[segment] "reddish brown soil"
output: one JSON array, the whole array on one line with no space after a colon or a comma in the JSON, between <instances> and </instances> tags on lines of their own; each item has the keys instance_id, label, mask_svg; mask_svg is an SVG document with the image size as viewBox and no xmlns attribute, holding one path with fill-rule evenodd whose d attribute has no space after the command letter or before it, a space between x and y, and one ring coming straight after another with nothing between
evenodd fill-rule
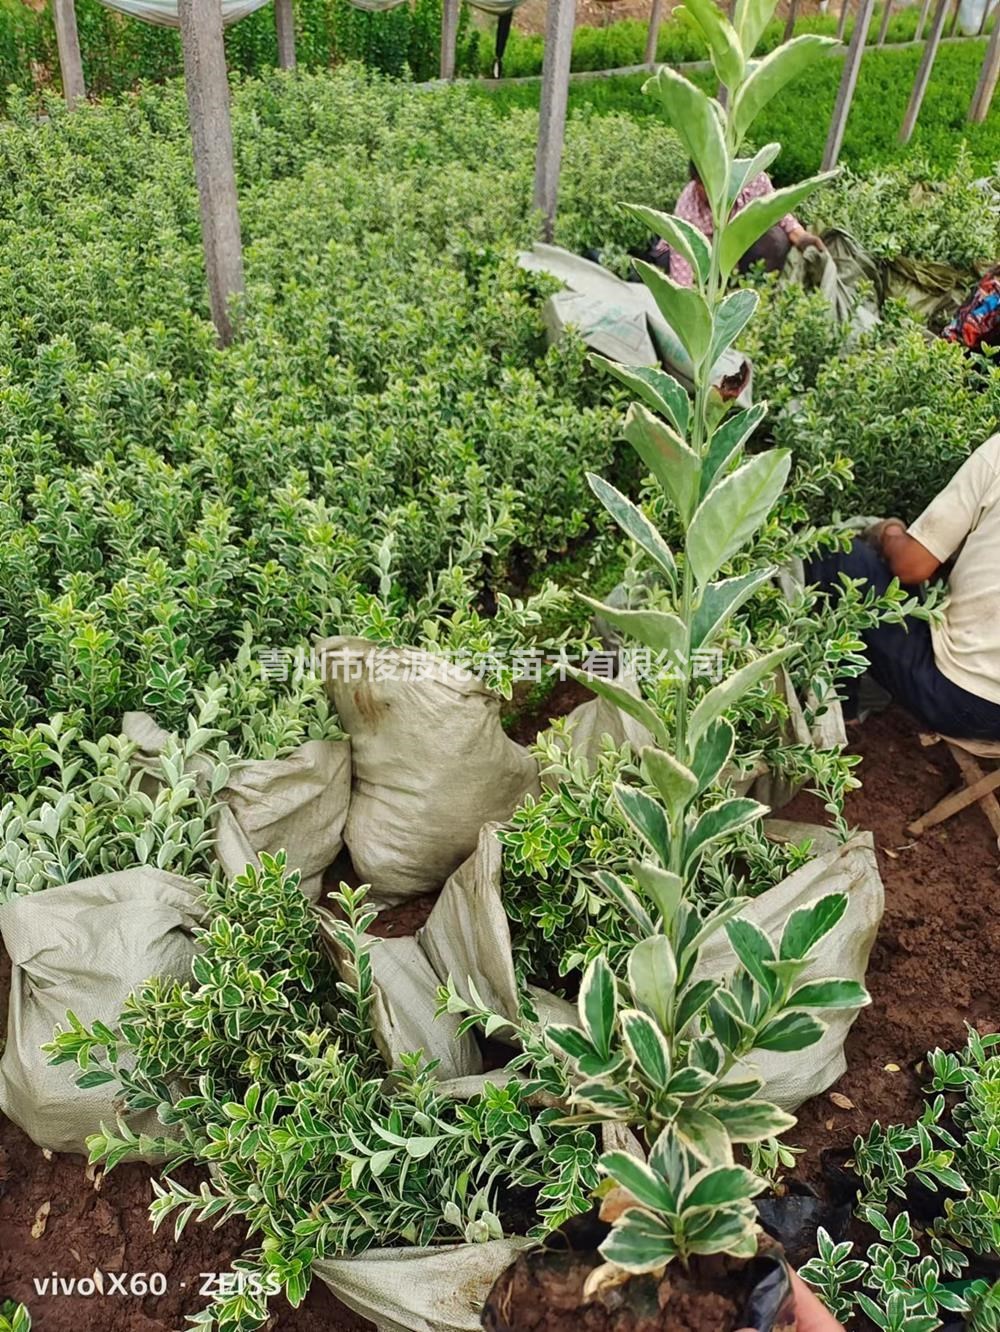
<instances>
[{"instance_id":1,"label":"reddish brown soil","mask_svg":"<svg viewBox=\"0 0 1000 1332\"><path fill-rule=\"evenodd\" d=\"M921 1107L919 1064L928 1050L963 1045L967 1020L985 1031L1000 1027L1000 918L996 906L1000 883L1000 852L990 826L978 806L968 809L915 842L905 826L961 783L949 753L940 746L927 750L918 743L917 727L896 709L864 723L853 747L865 758L859 771L865 786L847 802L851 824L874 831L886 896L885 917L873 952L868 977L873 1004L860 1014L846 1045L848 1072L833 1091L856 1107L847 1111L825 1095L804 1106L789 1140L807 1148L799 1173L815 1178L820 1150L828 1146L847 1146L877 1118L883 1123L913 1121ZM791 818L822 818L817 801L802 795L782 815Z\"/></svg>"},{"instance_id":2,"label":"reddish brown soil","mask_svg":"<svg viewBox=\"0 0 1000 1332\"><path fill-rule=\"evenodd\" d=\"M827 1094L804 1106L792 1140L807 1148L799 1172L815 1178L821 1148L847 1145L873 1122L912 1119L920 1107L918 1064L928 1049L961 1045L967 1018L986 1030L1000 1026L1000 916L997 912L1000 854L988 823L978 809L968 810L915 844L904 826L959 783L947 752L920 748L916 728L897 710L867 722L855 737L865 789L851 797L847 811L853 824L874 830L886 892L886 914L867 977L874 1005L860 1015L847 1045L849 1071L835 1091L853 1102L854 1109L841 1108ZM168 1229L153 1237L147 1217L150 1170L139 1166L120 1167L95 1188L79 1158L57 1157L48 1160L10 1123L0 1120L0 1296L29 1302L36 1332L75 1332L82 1325L100 1332L175 1332L186 1314L201 1307L199 1272L225 1272L242 1247L240 1227L232 1223L218 1232L192 1222L176 1246ZM164 1297L79 1299L34 1296L31 1278L53 1272L86 1276L95 1270L166 1273L170 1287ZM318 1282L300 1311L277 1306L273 1332L358 1332L365 1324L344 1310ZM418 927L429 908L425 898L382 916L379 931L398 933ZM803 819L820 817L816 801L803 795L785 813ZM35 1239L30 1232L40 1206L51 1204L44 1235ZM5 1003L8 979L0 964L0 1004Z\"/></svg>"}]
</instances>

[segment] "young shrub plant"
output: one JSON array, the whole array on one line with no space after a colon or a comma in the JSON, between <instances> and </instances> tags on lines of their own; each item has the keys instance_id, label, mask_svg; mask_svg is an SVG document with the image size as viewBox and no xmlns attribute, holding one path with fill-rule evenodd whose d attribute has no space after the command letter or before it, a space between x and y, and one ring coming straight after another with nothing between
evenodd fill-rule
<instances>
[{"instance_id":1,"label":"young shrub plant","mask_svg":"<svg viewBox=\"0 0 1000 1332\"><path fill-rule=\"evenodd\" d=\"M764 1183L734 1159L734 1146L775 1138L795 1123L791 1116L760 1097L763 1082L742 1064L755 1051L797 1052L814 1044L824 1034L823 1010L863 1006L868 998L860 983L836 978L803 981L803 971L848 907L845 894L833 893L791 914L776 942L740 914L745 897L707 911L699 906L698 875L711 850L762 818L765 808L753 800L726 796L722 775L734 748L734 730L726 714L794 651L794 643L760 654L706 688L693 669L698 653L724 647L729 619L776 571L764 566L727 578L725 565L752 541L781 494L791 467L788 451L768 450L745 457L745 446L766 413L764 404L739 411L712 386L712 368L752 318L759 298L752 290L727 291L728 279L744 252L823 181L820 176L756 200L730 217L741 188L776 159L777 143L740 157L741 146L760 110L829 45L820 36L799 37L757 62L750 58L774 10L773 0L737 0L731 22L708 0L688 0L687 11L703 38L727 95L725 107L671 69L661 69L649 83L694 162L711 206L715 232L710 241L688 221L646 207L631 210L692 265L696 285L686 290L651 265L639 265L643 280L695 365L693 402L674 379L659 369L605 365L640 398L629 412L624 433L665 493L684 540L673 551L642 510L606 481L592 475L591 486L615 520L657 566L672 594L673 610L623 610L592 602L597 612L643 646L679 664L672 719L610 682L586 681L646 726L656 741L640 753L648 788L620 784L615 799L645 848L626 878L603 872L600 886L626 908L638 938L617 970L600 954L588 966L581 986L578 1025L548 1026L544 1040L572 1074L571 1114L580 1121L616 1119L639 1129L648 1152L646 1161L617 1150L603 1154L600 1168L626 1195L601 1250L608 1264L597 1280L656 1271L672 1260L711 1254L754 1255L758 1237L752 1197ZM724 928L739 963L724 981L704 978L698 963L707 941Z\"/></svg>"}]
</instances>

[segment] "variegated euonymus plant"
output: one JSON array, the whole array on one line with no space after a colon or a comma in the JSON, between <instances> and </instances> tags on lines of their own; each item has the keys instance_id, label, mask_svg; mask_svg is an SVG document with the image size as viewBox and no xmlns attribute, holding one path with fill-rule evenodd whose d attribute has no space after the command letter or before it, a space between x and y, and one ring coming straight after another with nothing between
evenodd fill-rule
<instances>
[{"instance_id":1,"label":"variegated euonymus plant","mask_svg":"<svg viewBox=\"0 0 1000 1332\"><path fill-rule=\"evenodd\" d=\"M581 1118L616 1119L639 1127L649 1150L647 1162L617 1150L603 1156L602 1169L623 1190L602 1255L615 1267L639 1274L697 1254L753 1255L758 1240L753 1196L764 1184L734 1160L733 1146L775 1137L795 1123L791 1116L760 1097L762 1082L738 1066L754 1051L794 1052L813 1045L825 1032L821 1011L862 1006L869 1000L859 982L834 978L802 981L804 969L848 906L845 894L831 894L790 915L777 941L740 915L742 902L728 902L704 917L693 889L705 851L766 812L756 801L721 794L735 735L725 714L757 683L775 672L792 647L769 652L699 693L691 666L697 652L724 644L728 619L775 571L767 566L725 578L725 566L751 541L783 490L791 462L786 450L768 450L744 459L744 446L766 412L764 404L737 411L712 386L712 368L752 318L758 298L752 290L727 291L728 279L744 252L823 180L821 176L755 200L731 217L740 190L775 160L778 144L741 158L740 149L760 109L830 44L820 36L801 36L756 62L749 59L774 9L774 0L736 0L731 23L707 0L687 0L686 11L703 36L727 95L724 106L676 72L662 68L646 87L661 100L697 169L713 213L713 238L678 217L645 208L632 209L694 269L695 286L684 289L654 267L641 264L642 278L694 364L694 401L664 370L604 364L641 399L630 409L625 434L668 497L684 534L682 548L673 552L642 511L602 478L590 478L595 491L624 532L652 559L671 594L673 610L618 610L592 602L604 617L638 642L681 663L672 726L651 707L611 682L587 682L647 726L657 743L641 751L643 767L658 801L635 786L619 785L616 799L643 841L646 858L632 866L632 883L604 873L601 884L626 909L638 935L622 977L599 955L586 972L579 999L581 1026L547 1027L544 1039L573 1072L572 1111ZM710 937L725 928L738 963L725 982L699 972L699 956Z\"/></svg>"}]
</instances>

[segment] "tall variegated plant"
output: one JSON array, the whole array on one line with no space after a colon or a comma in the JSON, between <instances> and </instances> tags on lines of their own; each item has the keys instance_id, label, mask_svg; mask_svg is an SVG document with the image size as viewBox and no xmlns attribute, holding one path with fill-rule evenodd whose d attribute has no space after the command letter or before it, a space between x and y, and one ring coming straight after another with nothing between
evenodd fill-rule
<instances>
[{"instance_id":1,"label":"tall variegated plant","mask_svg":"<svg viewBox=\"0 0 1000 1332\"><path fill-rule=\"evenodd\" d=\"M774 0L736 0L731 22L708 0L687 0L686 11L704 38L726 95L724 105L672 70L662 69L649 82L697 167L714 219L711 241L689 221L644 207L632 210L692 266L695 285L684 289L652 265L640 265L643 280L694 364L694 400L663 370L604 364L640 398L628 415L625 433L675 510L684 543L673 551L639 507L598 476L590 483L617 523L657 566L672 597L673 610L620 610L592 602L601 615L643 645L680 663L672 726L647 704L611 682L587 682L647 726L657 744L642 750L642 767L659 800L633 786L619 785L616 798L645 845L647 857L632 867L632 882L602 874L602 886L627 910L638 936L621 977L600 956L588 967L579 996L580 1026L548 1027L544 1039L572 1071L572 1113L582 1118L615 1119L639 1126L649 1150L647 1162L614 1150L602 1158L603 1171L625 1192L602 1252L612 1266L639 1274L696 1254L752 1255L758 1243L752 1197L763 1184L734 1161L733 1144L757 1142L788 1130L793 1117L760 1097L761 1080L738 1067L754 1051L796 1052L817 1042L825 1032L821 1011L863 1006L869 999L859 982L834 978L803 981L804 968L847 909L846 895L832 894L790 915L778 941L741 916L742 902L729 902L704 917L694 887L705 851L767 812L755 800L718 795L735 740L727 714L756 683L774 673L792 647L763 654L707 689L700 689L691 668L697 653L724 644L729 617L776 571L765 566L728 578L724 568L754 537L782 492L791 466L788 451L773 449L745 457L745 445L767 411L763 404L738 411L712 387L712 369L752 318L758 298L751 289L728 290L728 280L741 257L766 231L823 181L822 176L754 200L732 215L739 192L776 158L777 143L741 157L742 145L759 111L830 44L821 36L800 36L757 62L750 57L774 9ZM725 928L738 963L723 982L704 978L698 963L707 940Z\"/></svg>"}]
</instances>

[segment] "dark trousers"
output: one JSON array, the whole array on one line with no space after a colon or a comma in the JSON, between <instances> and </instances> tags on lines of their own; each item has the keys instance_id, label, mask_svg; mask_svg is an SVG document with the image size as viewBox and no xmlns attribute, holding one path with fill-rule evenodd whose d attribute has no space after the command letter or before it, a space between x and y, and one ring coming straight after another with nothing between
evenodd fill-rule
<instances>
[{"instance_id":1,"label":"dark trousers","mask_svg":"<svg viewBox=\"0 0 1000 1332\"><path fill-rule=\"evenodd\" d=\"M938 669L934 655L930 628L926 621L910 618L902 624L885 624L863 634L871 676L927 728L958 739L1000 740L1000 705L984 700L953 683ZM867 542L856 538L849 553L836 552L812 561L806 566L806 581L836 596L842 574L854 580L864 579L882 595L894 578L887 564Z\"/></svg>"}]
</instances>

